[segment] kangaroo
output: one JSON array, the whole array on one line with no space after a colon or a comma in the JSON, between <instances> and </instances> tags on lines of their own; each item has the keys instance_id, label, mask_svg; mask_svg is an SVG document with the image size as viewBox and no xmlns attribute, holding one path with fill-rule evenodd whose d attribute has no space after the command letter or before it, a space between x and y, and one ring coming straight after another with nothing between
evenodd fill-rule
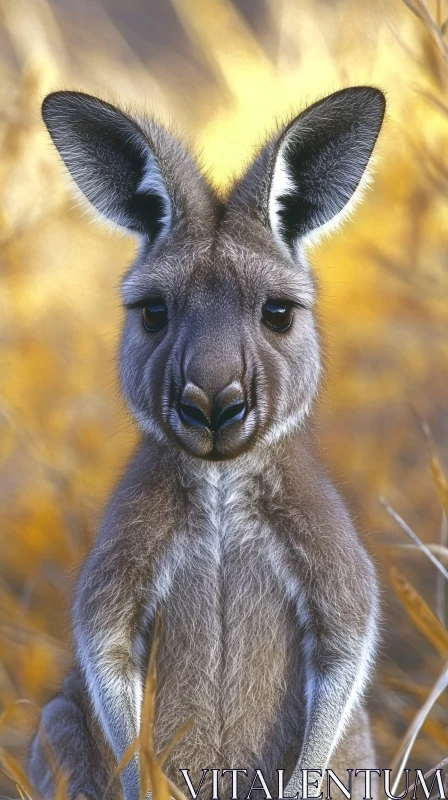
<instances>
[{"instance_id":1,"label":"kangaroo","mask_svg":"<svg viewBox=\"0 0 448 800\"><path fill-rule=\"evenodd\" d=\"M125 319L120 352L120 372L124 395L141 433L141 442L109 501L94 547L81 572L74 605L75 671L69 675L60 694L46 706L28 758L30 777L44 798L53 798L55 789L46 741L69 778L69 800L81 794L88 800L101 799L115 766L139 731L145 673L158 611L162 616L154 738L159 753L184 721L193 716L194 725L171 754L165 772L180 788L187 789L180 769L188 769L194 787L205 773L201 796L206 795L211 768L260 770L274 797L278 770L283 769L287 795L320 794L320 779L312 789L302 784L302 769L340 770L375 765L369 722L361 701L376 656L378 595L374 568L354 529L347 510L316 457L307 421L317 393L322 369L319 338L314 313L315 287L305 247L346 215L359 191L384 117L385 99L378 89L362 86L341 90L313 104L289 122L264 145L224 200L217 194L180 140L154 120L135 116L81 92L59 91L45 97L42 115L53 141L82 194L104 218L138 237L138 253L122 284ZM107 796L135 800L140 797L138 755L134 757ZM240 785L247 794L250 779L242 775Z\"/></svg>"}]
</instances>

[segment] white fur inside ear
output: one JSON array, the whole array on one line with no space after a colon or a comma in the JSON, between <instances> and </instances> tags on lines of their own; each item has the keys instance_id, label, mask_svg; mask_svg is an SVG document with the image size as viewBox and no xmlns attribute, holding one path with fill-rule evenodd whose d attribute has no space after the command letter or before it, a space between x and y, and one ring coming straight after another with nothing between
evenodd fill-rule
<instances>
[{"instance_id":1,"label":"white fur inside ear","mask_svg":"<svg viewBox=\"0 0 448 800\"><path fill-rule=\"evenodd\" d=\"M288 172L286 161L284 153L286 145L286 140L280 146L277 155L272 175L271 181L270 192L268 200L268 213L271 230L277 243L287 256L291 258L291 252L281 233L281 227L279 213L281 209L280 197L293 193L295 186L294 182Z\"/></svg>"},{"instance_id":2,"label":"white fur inside ear","mask_svg":"<svg viewBox=\"0 0 448 800\"><path fill-rule=\"evenodd\" d=\"M161 229L158 235L159 239L166 236L171 228L173 217L173 212L172 203L168 193L167 187L158 162L152 152L148 149L146 156L146 163L143 177L137 187L137 194L155 194L159 196L162 202L164 210L159 221Z\"/></svg>"},{"instance_id":3,"label":"white fur inside ear","mask_svg":"<svg viewBox=\"0 0 448 800\"><path fill-rule=\"evenodd\" d=\"M328 208L334 208L335 212L327 221L315 227L293 243L294 256L299 257L303 252L304 248L316 245L324 238L340 228L346 220L350 218L364 198L366 192L372 183L374 168L377 161L377 156L372 155L353 195L347 192L345 205L337 212L338 202L344 190L343 176L341 176L341 184L338 188L338 197L332 198L330 188L326 204ZM294 179L289 173L284 151L290 142L286 140L280 147L276 159L273 171L268 206L269 222L275 240L284 253L291 257L291 250L284 238L281 229L281 219L279 215L281 208L280 198L296 191Z\"/></svg>"}]
</instances>

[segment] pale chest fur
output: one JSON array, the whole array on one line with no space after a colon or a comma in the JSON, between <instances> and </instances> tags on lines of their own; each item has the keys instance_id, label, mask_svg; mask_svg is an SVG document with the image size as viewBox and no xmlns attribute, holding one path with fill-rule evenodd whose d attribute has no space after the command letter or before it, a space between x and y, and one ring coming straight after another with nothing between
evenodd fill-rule
<instances>
[{"instance_id":1,"label":"pale chest fur","mask_svg":"<svg viewBox=\"0 0 448 800\"><path fill-rule=\"evenodd\" d=\"M215 766L261 766L268 771L292 763L299 751L303 677L300 653L300 615L297 598L299 588L287 569L285 547L281 540L258 515L240 480L217 480L206 483L200 493L192 493L191 510L184 529L176 532L155 571L156 579L149 606L162 608L164 624L160 655L156 745L161 749L184 720L193 716L196 726L177 748L171 767L174 774L181 766L194 770Z\"/></svg>"}]
</instances>

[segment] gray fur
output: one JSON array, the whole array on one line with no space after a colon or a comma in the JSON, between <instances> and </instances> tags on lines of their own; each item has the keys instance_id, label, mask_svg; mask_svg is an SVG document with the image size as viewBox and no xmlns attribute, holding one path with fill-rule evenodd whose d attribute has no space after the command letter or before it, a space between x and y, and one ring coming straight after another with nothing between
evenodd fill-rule
<instances>
[{"instance_id":1,"label":"gray fur","mask_svg":"<svg viewBox=\"0 0 448 800\"><path fill-rule=\"evenodd\" d=\"M312 232L341 211L361 179L381 124L384 104L379 91L359 86L322 101L268 143L225 203L216 196L182 146L153 121L139 121L80 93L55 93L44 102L44 118L56 144L80 188L101 213L141 236L138 257L123 280L123 299L127 312L121 345L120 372L125 396L143 435L139 446L110 500L94 547L81 574L74 609L74 630L78 667L59 696L43 710L42 724L63 767L71 774L70 800L81 791L88 800L99 800L113 765L138 733L144 679L156 611L162 611L163 627L159 656L155 745L159 752L186 718L195 717L195 725L176 748L166 768L171 778L185 789L179 768L189 768L195 786L204 767L261 769L273 788L277 769L286 769L287 794L301 790L300 769L339 764L350 743L374 762L369 730L359 707L375 654L378 601L374 568L354 530L344 504L317 461L305 423L317 392L321 370L319 339L314 318L314 284L297 231ZM199 397L207 416L223 391L245 401L245 416L222 428L190 425L180 413L182 396ZM294 301L293 324L285 334L273 331L261 322L262 306L269 297ZM30 775L46 799L54 796L42 736L38 733L30 750ZM168 309L168 326L152 334L143 328L140 301L162 296ZM125 800L139 798L138 760L134 759L121 778ZM276 223L280 185L287 173L288 216ZM314 214L297 199L297 219L290 223L296 189L306 185ZM287 164L281 152L289 131L295 132L287 146L294 158ZM104 138L104 114L112 131ZM306 141L298 134L305 120ZM338 133L332 150L332 125ZM317 185L312 196L310 174ZM145 221L148 209L157 217Z\"/></svg>"}]
</instances>

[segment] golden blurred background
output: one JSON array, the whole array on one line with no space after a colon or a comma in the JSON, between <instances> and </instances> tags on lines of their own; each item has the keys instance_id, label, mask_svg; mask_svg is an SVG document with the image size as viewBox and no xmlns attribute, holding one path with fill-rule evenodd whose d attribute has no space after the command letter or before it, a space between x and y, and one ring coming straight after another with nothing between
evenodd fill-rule
<instances>
[{"instance_id":1,"label":"golden blurred background","mask_svg":"<svg viewBox=\"0 0 448 800\"><path fill-rule=\"evenodd\" d=\"M374 185L355 217L311 254L320 283L320 313L326 348L327 377L316 417L318 445L376 559L383 586L383 642L370 700L379 752L378 767L386 768L414 743L408 765L428 769L448 754L447 697L436 698L447 683L446 583L442 565L448 566L446 516L448 493L440 465L448 462L448 57L448 1L442 0L179 0L0 0L0 675L0 758L3 768L0 791L17 798L21 759L34 722L34 709L55 692L70 661L70 600L78 565L89 546L108 491L125 462L135 435L116 386L115 352L122 318L118 290L120 277L133 256L134 242L91 222L72 199L66 177L40 118L40 101L49 90L74 87L152 113L184 130L216 183L226 189L275 120L342 86L369 83L384 89L388 99L388 114L380 140ZM379 502L382 495L443 564L437 568Z\"/></svg>"}]
</instances>

